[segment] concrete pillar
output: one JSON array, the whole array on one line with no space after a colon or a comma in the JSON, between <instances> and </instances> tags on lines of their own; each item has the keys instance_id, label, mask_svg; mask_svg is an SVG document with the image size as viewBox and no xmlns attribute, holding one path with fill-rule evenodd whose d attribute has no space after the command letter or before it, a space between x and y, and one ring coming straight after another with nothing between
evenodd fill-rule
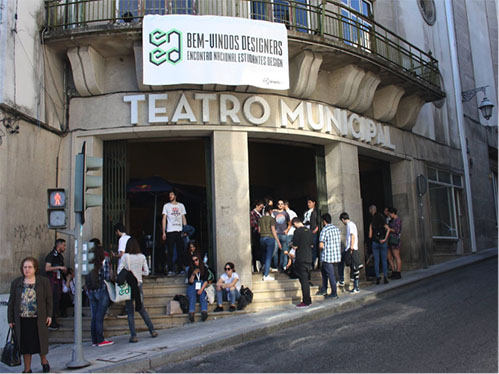
<instances>
[{"instance_id":1,"label":"concrete pillar","mask_svg":"<svg viewBox=\"0 0 499 374\"><path fill-rule=\"evenodd\" d=\"M225 262L233 262L243 285L247 287L252 287L250 225L249 211L250 207L249 192L249 172L248 139L246 132L236 132L214 131L212 139L213 190L214 206L215 254L218 274L222 274Z\"/></svg>"},{"instance_id":2,"label":"concrete pillar","mask_svg":"<svg viewBox=\"0 0 499 374\"><path fill-rule=\"evenodd\" d=\"M359 168L357 147L343 142L336 142L325 146L326 181L328 201L328 211L332 217L333 224L337 226L342 232L342 246L344 248L346 227L339 221L339 217L342 212L347 212L352 220L357 226L359 237L359 252L362 259L364 258L364 249L362 205L360 190Z\"/></svg>"},{"instance_id":3,"label":"concrete pillar","mask_svg":"<svg viewBox=\"0 0 499 374\"><path fill-rule=\"evenodd\" d=\"M416 183L416 178L418 174L425 174L424 163L411 160L403 160L398 162L392 162L390 165L393 201L393 205L402 221L401 246L402 271L417 268L421 266L422 257L421 254L424 244L423 240L428 239L431 241L430 231L431 232L430 222L427 218L425 228L426 238L421 238L421 223L419 220L419 210L418 197ZM430 258L430 247L427 245L427 258Z\"/></svg>"}]
</instances>

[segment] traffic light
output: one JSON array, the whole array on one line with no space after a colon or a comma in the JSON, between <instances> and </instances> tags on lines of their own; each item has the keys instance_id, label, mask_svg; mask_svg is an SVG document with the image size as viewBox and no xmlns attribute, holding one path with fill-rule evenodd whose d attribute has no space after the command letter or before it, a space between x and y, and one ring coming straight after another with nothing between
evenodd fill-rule
<instances>
[{"instance_id":1,"label":"traffic light","mask_svg":"<svg viewBox=\"0 0 499 374\"><path fill-rule=\"evenodd\" d=\"M57 188L47 190L48 196L48 229L61 229L66 228L66 193L65 189Z\"/></svg>"},{"instance_id":2,"label":"traffic light","mask_svg":"<svg viewBox=\"0 0 499 374\"><path fill-rule=\"evenodd\" d=\"M103 166L103 158L86 156L86 144L84 141L82 149L82 152L76 155L75 184L75 196L74 209L75 213L81 213L81 223L85 223L85 210L90 207L101 206L102 204L102 194L92 194L85 192L89 189L97 188L102 186L102 176L89 175L89 172L101 170Z\"/></svg>"},{"instance_id":3,"label":"traffic light","mask_svg":"<svg viewBox=\"0 0 499 374\"><path fill-rule=\"evenodd\" d=\"M94 265L95 264L91 263L94 257L93 249L94 247L94 243L92 242L82 243L82 275L86 275L87 274L93 269Z\"/></svg>"}]
</instances>

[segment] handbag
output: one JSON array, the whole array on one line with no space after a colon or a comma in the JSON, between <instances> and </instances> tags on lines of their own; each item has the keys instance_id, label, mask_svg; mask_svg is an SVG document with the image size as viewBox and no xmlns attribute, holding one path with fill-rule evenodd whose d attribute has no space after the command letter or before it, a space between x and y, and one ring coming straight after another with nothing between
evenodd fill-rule
<instances>
[{"instance_id":1,"label":"handbag","mask_svg":"<svg viewBox=\"0 0 499 374\"><path fill-rule=\"evenodd\" d=\"M124 301L131 300L131 289L127 282L121 285L117 283L113 283L109 281L105 280L106 287L109 295L110 300L115 303Z\"/></svg>"},{"instance_id":2,"label":"handbag","mask_svg":"<svg viewBox=\"0 0 499 374\"><path fill-rule=\"evenodd\" d=\"M17 344L16 344L14 332L12 328L9 328L9 333L8 331L6 342L2 353L1 362L9 366L17 366L21 365L21 361L20 354Z\"/></svg>"},{"instance_id":3,"label":"handbag","mask_svg":"<svg viewBox=\"0 0 499 374\"><path fill-rule=\"evenodd\" d=\"M388 241L391 246L398 247L400 243L400 237L392 235L391 234Z\"/></svg>"},{"instance_id":4,"label":"handbag","mask_svg":"<svg viewBox=\"0 0 499 374\"><path fill-rule=\"evenodd\" d=\"M125 283L128 276L128 274L130 271L124 266L122 270L119 273L117 277L116 281L118 285L122 285ZM129 264L129 258L127 255L127 262L128 268L130 267ZM123 256L125 256L124 254Z\"/></svg>"}]
</instances>

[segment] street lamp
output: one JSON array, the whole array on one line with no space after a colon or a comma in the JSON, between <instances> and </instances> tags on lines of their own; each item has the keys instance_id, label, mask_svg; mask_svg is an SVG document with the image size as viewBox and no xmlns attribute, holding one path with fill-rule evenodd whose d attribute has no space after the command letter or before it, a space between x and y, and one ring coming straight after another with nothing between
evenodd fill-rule
<instances>
[{"instance_id":1,"label":"street lamp","mask_svg":"<svg viewBox=\"0 0 499 374\"><path fill-rule=\"evenodd\" d=\"M466 102L471 100L478 92L483 92L484 97L482 101L479 106L480 111L485 119L488 120L491 118L494 105L486 96L486 89L487 85L482 87L476 88L462 92L462 102Z\"/></svg>"}]
</instances>

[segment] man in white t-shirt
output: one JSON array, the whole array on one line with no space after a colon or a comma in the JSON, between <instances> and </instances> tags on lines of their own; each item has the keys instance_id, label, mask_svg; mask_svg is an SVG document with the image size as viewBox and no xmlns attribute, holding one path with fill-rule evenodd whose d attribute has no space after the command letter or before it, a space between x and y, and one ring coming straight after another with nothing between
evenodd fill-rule
<instances>
[{"instance_id":1,"label":"man in white t-shirt","mask_svg":"<svg viewBox=\"0 0 499 374\"><path fill-rule=\"evenodd\" d=\"M168 275L174 275L173 256L175 246L177 252L176 263L178 272L181 270L184 247L184 243L182 237L182 232L183 226L187 225L186 218L185 219L186 211L184 205L176 200L176 195L174 191L169 191L169 202L164 205L162 213L163 216L162 221L162 239L167 241L168 254L167 255Z\"/></svg>"},{"instance_id":2,"label":"man in white t-shirt","mask_svg":"<svg viewBox=\"0 0 499 374\"><path fill-rule=\"evenodd\" d=\"M116 223L114 227L116 235L117 235L119 239L118 246L118 253L117 257L119 258L118 267L121 263L121 259L126 249L126 245L128 241L130 238L130 236L126 234L124 225L120 223Z\"/></svg>"},{"instance_id":3,"label":"man in white t-shirt","mask_svg":"<svg viewBox=\"0 0 499 374\"><path fill-rule=\"evenodd\" d=\"M344 212L340 216L340 220L346 227L346 241L344 253L342 255L342 259L338 266L339 274L339 283L342 287L344 284L344 270L345 254L349 253L351 255L352 259L350 267L350 276L354 283L354 288L349 292L354 293L359 293L359 280L360 270L363 266L360 260L358 252L358 232L356 224L349 219L348 213Z\"/></svg>"}]
</instances>

